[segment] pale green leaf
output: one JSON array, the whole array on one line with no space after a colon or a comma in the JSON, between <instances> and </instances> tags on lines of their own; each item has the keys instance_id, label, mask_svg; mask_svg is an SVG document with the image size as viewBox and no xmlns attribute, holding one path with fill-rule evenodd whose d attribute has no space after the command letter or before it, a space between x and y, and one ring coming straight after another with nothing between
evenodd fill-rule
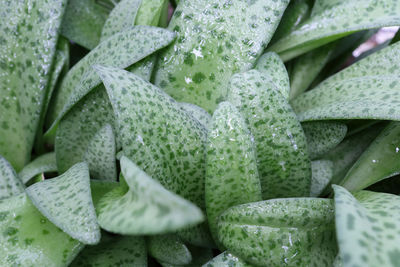
<instances>
[{"instance_id":1,"label":"pale green leaf","mask_svg":"<svg viewBox=\"0 0 400 267\"><path fill-rule=\"evenodd\" d=\"M120 183L114 181L94 180L90 180L90 182L91 194L94 207L97 208L97 206L100 200L104 195L113 190L117 187L120 186Z\"/></svg>"},{"instance_id":2,"label":"pale green leaf","mask_svg":"<svg viewBox=\"0 0 400 267\"><path fill-rule=\"evenodd\" d=\"M255 70L250 71L234 75L231 80L228 100L241 112L247 123L250 131L254 137L256 149L258 167L264 199L281 197L308 196L309 194L311 179L311 165L308 153L305 135L295 114L286 99L276 88L270 81L268 76Z\"/></svg>"},{"instance_id":3,"label":"pale green leaf","mask_svg":"<svg viewBox=\"0 0 400 267\"><path fill-rule=\"evenodd\" d=\"M14 195L18 195L24 191L24 186L21 182L12 166L11 165L5 158L0 155L0 200L3 199L8 198Z\"/></svg>"},{"instance_id":4,"label":"pale green leaf","mask_svg":"<svg viewBox=\"0 0 400 267\"><path fill-rule=\"evenodd\" d=\"M0 237L0 266L55 266L66 267L75 257L84 246L62 231L45 218L35 207L25 193L6 199L0 201Z\"/></svg>"},{"instance_id":5,"label":"pale green leaf","mask_svg":"<svg viewBox=\"0 0 400 267\"><path fill-rule=\"evenodd\" d=\"M200 107L196 105L189 103L180 102L179 104L182 109L191 115L196 119L206 128L208 128L208 126L211 120L211 116L210 115L207 111Z\"/></svg>"},{"instance_id":6,"label":"pale green leaf","mask_svg":"<svg viewBox=\"0 0 400 267\"><path fill-rule=\"evenodd\" d=\"M333 186L335 194L336 229L340 256L344 267L357 266L373 267L380 266L394 267L400 265L400 238L397 231L400 227L400 197L395 195L365 191L358 192L352 195L345 189L339 186Z\"/></svg>"},{"instance_id":7,"label":"pale green leaf","mask_svg":"<svg viewBox=\"0 0 400 267\"><path fill-rule=\"evenodd\" d=\"M215 110L218 103L226 97L229 80L232 74L251 69L271 38L289 1L285 0L274 1L270 0L259 0L245 1L237 0L225 2L218 0L201 0L197 1L183 1L178 5L167 29L176 31L179 37L174 44L160 54L160 60L155 73L155 84L164 90L178 101L196 104L211 113Z\"/></svg>"},{"instance_id":8,"label":"pale green leaf","mask_svg":"<svg viewBox=\"0 0 400 267\"><path fill-rule=\"evenodd\" d=\"M45 99L46 90L50 81L50 75L58 37L59 28L67 0L48 0L38 1L28 0L24 1L2 0L0 4L0 15L1 19L0 28L0 127L0 154L7 159L16 170L20 171L29 160Z\"/></svg>"},{"instance_id":9,"label":"pale green leaf","mask_svg":"<svg viewBox=\"0 0 400 267\"><path fill-rule=\"evenodd\" d=\"M334 166L332 161L326 160L315 160L317 161L312 161L312 178L310 194L311 197L316 197L320 196L333 177L333 172Z\"/></svg>"},{"instance_id":10,"label":"pale green leaf","mask_svg":"<svg viewBox=\"0 0 400 267\"><path fill-rule=\"evenodd\" d=\"M207 136L206 166L205 193L206 208L209 226L212 234L218 245L217 225L219 216L223 212L230 207L238 205L262 200L260 180L258 173L254 142L244 120L239 112L233 105L228 102L222 102L218 106L213 115Z\"/></svg>"},{"instance_id":11,"label":"pale green leaf","mask_svg":"<svg viewBox=\"0 0 400 267\"><path fill-rule=\"evenodd\" d=\"M30 181L33 177L39 174L49 172L57 172L56 157L55 153L53 152L49 152L51 153L44 154L38 157L32 161L22 169L22 171L18 173L18 176L21 181L25 184Z\"/></svg>"},{"instance_id":12,"label":"pale green leaf","mask_svg":"<svg viewBox=\"0 0 400 267\"><path fill-rule=\"evenodd\" d=\"M115 233L131 235L161 234L175 231L187 226L199 224L204 219L201 210L188 201L167 190L140 169L132 162L124 156L121 159L121 169L125 179L129 187L127 191L123 188L119 187L105 195L101 200L97 208L98 214L98 221L101 227L106 230Z\"/></svg>"},{"instance_id":13,"label":"pale green leaf","mask_svg":"<svg viewBox=\"0 0 400 267\"><path fill-rule=\"evenodd\" d=\"M161 262L173 265L184 265L189 264L192 260L192 255L187 247L176 235L172 234L166 235L160 235L152 236L148 237L147 242L148 251L151 256Z\"/></svg>"},{"instance_id":14,"label":"pale green leaf","mask_svg":"<svg viewBox=\"0 0 400 267\"><path fill-rule=\"evenodd\" d=\"M258 266L282 266L282 260L288 266L331 266L337 252L334 228L334 212L333 201L329 199L307 198L289 198L287 199L276 199L240 205L229 209L221 215L219 223L219 237L223 244L232 252L245 260Z\"/></svg>"},{"instance_id":15,"label":"pale green leaf","mask_svg":"<svg viewBox=\"0 0 400 267\"><path fill-rule=\"evenodd\" d=\"M135 20L135 25L140 25L159 26L160 17L162 16L162 12L164 11L164 7L168 4L168 0L143 0L140 7Z\"/></svg>"},{"instance_id":16,"label":"pale green leaf","mask_svg":"<svg viewBox=\"0 0 400 267\"><path fill-rule=\"evenodd\" d=\"M343 123L332 121L317 121L313 122L306 122L302 123L302 127L304 131L307 141L309 154L311 159L315 159L321 156L337 146L345 137L347 132L347 126Z\"/></svg>"},{"instance_id":17,"label":"pale green leaf","mask_svg":"<svg viewBox=\"0 0 400 267\"><path fill-rule=\"evenodd\" d=\"M251 265L236 256L231 253L227 251L224 252L215 257L211 260L203 265L202 267L228 267L226 266L233 267L253 267L253 265Z\"/></svg>"},{"instance_id":18,"label":"pale green leaf","mask_svg":"<svg viewBox=\"0 0 400 267\"><path fill-rule=\"evenodd\" d=\"M78 240L83 243L88 244L95 244L99 242L100 238L100 230L98 225L95 211L91 195L88 166L84 163L79 163L70 168L68 171L57 177L34 184L26 189L27 194L39 211L58 227L73 238Z\"/></svg>"},{"instance_id":19,"label":"pale green leaf","mask_svg":"<svg viewBox=\"0 0 400 267\"><path fill-rule=\"evenodd\" d=\"M117 178L116 155L116 143L112 127L110 124L105 124L92 138L89 143L85 154L84 159L87 163L89 167L90 173L95 179L106 180L110 180L115 181Z\"/></svg>"},{"instance_id":20,"label":"pale green leaf","mask_svg":"<svg viewBox=\"0 0 400 267\"><path fill-rule=\"evenodd\" d=\"M400 7L396 0L381 1L371 0L354 0L350 1L340 0L333 1L324 1L324 4L318 9L321 11L313 11L312 16L306 20L295 30L275 43L269 50L276 52L286 61L313 49L352 33L361 30L400 25Z\"/></svg>"}]
</instances>

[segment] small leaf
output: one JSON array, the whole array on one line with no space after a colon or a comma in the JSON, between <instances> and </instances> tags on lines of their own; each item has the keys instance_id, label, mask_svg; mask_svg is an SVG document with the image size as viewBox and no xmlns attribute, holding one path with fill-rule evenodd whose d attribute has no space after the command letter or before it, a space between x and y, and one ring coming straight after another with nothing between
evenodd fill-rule
<instances>
[{"instance_id":1,"label":"small leaf","mask_svg":"<svg viewBox=\"0 0 400 267\"><path fill-rule=\"evenodd\" d=\"M254 143L253 139L246 125L244 120L236 108L228 102L222 102L218 106L212 117L208 133L206 164L205 193L206 206L208 221L212 235L218 244L217 228L218 218L224 211L230 207L241 204L258 201L262 200L260 180L258 174Z\"/></svg>"},{"instance_id":2,"label":"small leaf","mask_svg":"<svg viewBox=\"0 0 400 267\"><path fill-rule=\"evenodd\" d=\"M80 253L70 266L74 267L109 266L124 266L147 267L147 259L146 246L144 238L139 236L113 236L102 233L102 239L98 245L92 246L86 246L84 250Z\"/></svg>"},{"instance_id":3,"label":"small leaf","mask_svg":"<svg viewBox=\"0 0 400 267\"><path fill-rule=\"evenodd\" d=\"M181 102L179 104L182 109L191 115L196 119L206 128L208 128L209 122L211 121L211 117L209 113L207 111L200 107L196 105L188 103Z\"/></svg>"},{"instance_id":4,"label":"small leaf","mask_svg":"<svg viewBox=\"0 0 400 267\"><path fill-rule=\"evenodd\" d=\"M54 266L67 267L83 247L83 245L62 231L44 217L35 207L25 193L6 199L0 201L0 237L0 266Z\"/></svg>"},{"instance_id":5,"label":"small leaf","mask_svg":"<svg viewBox=\"0 0 400 267\"><path fill-rule=\"evenodd\" d=\"M189 250L186 246L177 236L172 234L164 235L151 236L147 239L147 243L149 254L154 258L161 262L173 265L184 265L189 264L192 260L192 256Z\"/></svg>"},{"instance_id":6,"label":"small leaf","mask_svg":"<svg viewBox=\"0 0 400 267\"><path fill-rule=\"evenodd\" d=\"M363 153L347 173L341 184L345 188L350 191L357 191L365 188L381 180L391 177L400 173L400 165L399 163L400 159L399 155L400 149L400 122L393 122L388 125Z\"/></svg>"},{"instance_id":7,"label":"small leaf","mask_svg":"<svg viewBox=\"0 0 400 267\"><path fill-rule=\"evenodd\" d=\"M377 266L399 266L400 260L398 256L400 252L398 229L400 229L400 212L399 208L400 204L400 197L395 195L365 191L361 191L351 195L347 190L342 187L334 185L335 199L336 227L340 255L344 267L355 266L364 266L368 267Z\"/></svg>"},{"instance_id":8,"label":"small leaf","mask_svg":"<svg viewBox=\"0 0 400 267\"><path fill-rule=\"evenodd\" d=\"M185 228L180 230L177 234L183 241L192 245L203 247L216 248L216 246L212 237L209 229L208 222L204 222L204 223L191 227Z\"/></svg>"},{"instance_id":9,"label":"small leaf","mask_svg":"<svg viewBox=\"0 0 400 267\"><path fill-rule=\"evenodd\" d=\"M287 101L271 82L268 76L255 70L250 71L234 75L231 80L228 99L242 114L246 121L250 131L253 134L256 147L257 161L263 195L263 199L282 197L308 196L309 194L311 179L311 163L308 154L304 133L296 116Z\"/></svg>"},{"instance_id":10,"label":"small leaf","mask_svg":"<svg viewBox=\"0 0 400 267\"><path fill-rule=\"evenodd\" d=\"M320 196L333 177L333 172L334 166L332 161L326 160L319 160L315 161L312 161L312 179L310 196L312 197L316 197Z\"/></svg>"},{"instance_id":11,"label":"small leaf","mask_svg":"<svg viewBox=\"0 0 400 267\"><path fill-rule=\"evenodd\" d=\"M91 196L88 167L85 163L79 163L70 168L67 172L55 178L36 183L26 189L27 194L37 208L42 213L53 223L73 238L85 244L95 244L99 242L100 238L100 230L97 221L96 215Z\"/></svg>"},{"instance_id":12,"label":"small leaf","mask_svg":"<svg viewBox=\"0 0 400 267\"><path fill-rule=\"evenodd\" d=\"M54 152L50 152L50 153L45 154L38 157L23 168L22 171L18 173L18 176L21 181L25 184L30 181L33 177L39 174L49 172L57 172L56 157L56 156Z\"/></svg>"},{"instance_id":13,"label":"small leaf","mask_svg":"<svg viewBox=\"0 0 400 267\"><path fill-rule=\"evenodd\" d=\"M179 37L173 45L163 51L155 71L155 84L178 101L196 104L211 113L215 110L217 104L226 97L230 77L235 73L241 72L251 69L270 40L289 1L285 0L263 0L241 1L201 0L197 1L182 1L177 7L167 29L177 32Z\"/></svg>"},{"instance_id":14,"label":"small leaf","mask_svg":"<svg viewBox=\"0 0 400 267\"><path fill-rule=\"evenodd\" d=\"M95 135L91 140L88 145L84 158L87 163L89 167L90 173L94 178L102 180L110 180L115 181L117 178L116 155L116 145L113 130L110 124L105 124Z\"/></svg>"},{"instance_id":15,"label":"small leaf","mask_svg":"<svg viewBox=\"0 0 400 267\"><path fill-rule=\"evenodd\" d=\"M264 53L258 60L255 69L271 77L271 81L282 94L288 100L290 90L289 77L285 65L277 54L272 52Z\"/></svg>"},{"instance_id":16,"label":"small leaf","mask_svg":"<svg viewBox=\"0 0 400 267\"><path fill-rule=\"evenodd\" d=\"M331 266L337 252L334 228L334 212L332 200L328 199L308 198L289 198L287 199L276 199L240 205L229 209L221 215L219 223L219 237L223 244L232 252L245 260L258 266L282 266L282 260L286 266Z\"/></svg>"},{"instance_id":17,"label":"small leaf","mask_svg":"<svg viewBox=\"0 0 400 267\"><path fill-rule=\"evenodd\" d=\"M24 186L19 179L15 171L9 162L4 158L0 155L0 200L8 198L12 196L17 195L23 192L24 192Z\"/></svg>"},{"instance_id":18,"label":"small leaf","mask_svg":"<svg viewBox=\"0 0 400 267\"><path fill-rule=\"evenodd\" d=\"M215 257L211 260L203 265L202 267L223 267L227 266L232 267L252 267L254 266L247 263L241 259L231 253L227 251L224 252Z\"/></svg>"},{"instance_id":19,"label":"small leaf","mask_svg":"<svg viewBox=\"0 0 400 267\"><path fill-rule=\"evenodd\" d=\"M101 227L106 230L111 232L128 235L162 234L175 231L186 226L195 225L199 223L204 219L200 209L188 201L167 190L141 170L132 162L124 156L121 159L121 168L125 179L129 187L128 191L119 187L104 196L100 201L98 208L98 220Z\"/></svg>"},{"instance_id":20,"label":"small leaf","mask_svg":"<svg viewBox=\"0 0 400 267\"><path fill-rule=\"evenodd\" d=\"M113 190L117 187L121 185L120 184L114 181L91 180L90 180L90 182L91 194L94 207L97 208L97 206L100 200L104 195Z\"/></svg>"},{"instance_id":21,"label":"small leaf","mask_svg":"<svg viewBox=\"0 0 400 267\"><path fill-rule=\"evenodd\" d=\"M301 123L307 140L309 154L311 159L315 159L321 156L337 146L343 140L346 135L347 131L347 126L343 123L332 121L317 121L313 122L309 122Z\"/></svg>"}]
</instances>

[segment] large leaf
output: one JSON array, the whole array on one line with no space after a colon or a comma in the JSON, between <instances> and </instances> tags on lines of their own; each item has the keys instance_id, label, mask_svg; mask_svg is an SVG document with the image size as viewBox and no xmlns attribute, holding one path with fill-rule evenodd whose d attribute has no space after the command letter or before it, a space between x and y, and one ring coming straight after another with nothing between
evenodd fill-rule
<instances>
[{"instance_id":1,"label":"large leaf","mask_svg":"<svg viewBox=\"0 0 400 267\"><path fill-rule=\"evenodd\" d=\"M365 188L383 179L396 175L400 173L400 126L400 122L393 122L388 125L364 152L348 172L343 180L340 184L348 190L351 191L357 191Z\"/></svg>"},{"instance_id":2,"label":"large leaf","mask_svg":"<svg viewBox=\"0 0 400 267\"><path fill-rule=\"evenodd\" d=\"M38 1L28 0L24 1L2 0L0 4L0 15L1 19L0 28L0 128L0 154L8 160L18 172L29 161L32 147L39 122L52 67L52 60L55 53L59 28L64 11L66 0L48 0Z\"/></svg>"},{"instance_id":3,"label":"large leaf","mask_svg":"<svg viewBox=\"0 0 400 267\"><path fill-rule=\"evenodd\" d=\"M70 266L73 267L81 267L83 266L88 267L124 266L147 267L147 259L146 246L144 238L139 236L112 236L102 233L102 239L98 245L92 246L87 246L77 257Z\"/></svg>"},{"instance_id":4,"label":"large leaf","mask_svg":"<svg viewBox=\"0 0 400 267\"><path fill-rule=\"evenodd\" d=\"M301 121L336 119L371 119L394 120L400 120L400 114L399 110L400 96L398 92L400 87L399 76L393 73L400 67L400 43L396 43L352 65L326 80L314 89L299 96L292 102L292 106Z\"/></svg>"},{"instance_id":5,"label":"large leaf","mask_svg":"<svg viewBox=\"0 0 400 267\"><path fill-rule=\"evenodd\" d=\"M344 267L357 266L363 266L367 267L378 266L400 266L400 238L397 231L400 227L400 197L395 195L365 191L358 192L352 195L345 189L339 186L334 186L335 196L336 229L340 255Z\"/></svg>"},{"instance_id":6,"label":"large leaf","mask_svg":"<svg viewBox=\"0 0 400 267\"><path fill-rule=\"evenodd\" d=\"M153 53L157 50L166 46L175 38L175 34L164 29L146 26L136 26L131 29L116 34L100 44L82 59L68 72L55 96L53 104L49 112L49 123L52 123L51 128L63 117L68 110L94 88L102 82L93 69L91 65L102 64L125 68Z\"/></svg>"},{"instance_id":7,"label":"large leaf","mask_svg":"<svg viewBox=\"0 0 400 267\"><path fill-rule=\"evenodd\" d=\"M200 207L204 209L204 186L205 164L204 144L206 136L206 129L195 119L181 109L177 102L153 85L126 71L110 67L97 66L96 69L105 85L117 118L124 154L155 179L159 180L162 185L168 189L195 203Z\"/></svg>"},{"instance_id":8,"label":"large leaf","mask_svg":"<svg viewBox=\"0 0 400 267\"><path fill-rule=\"evenodd\" d=\"M308 198L290 198L288 199L276 199L240 205L229 209L221 215L219 223L219 237L223 244L236 255L258 266L282 266L283 262L285 266L331 266L337 252L334 228L334 212L332 200L328 199Z\"/></svg>"},{"instance_id":9,"label":"large leaf","mask_svg":"<svg viewBox=\"0 0 400 267\"><path fill-rule=\"evenodd\" d=\"M218 106L212 117L208 133L206 164L205 193L206 208L209 226L214 239L218 244L217 227L218 218L220 214L230 207L241 204L258 201L262 200L261 193L261 187L257 167L254 141L246 125L244 120L238 110L228 102L222 102Z\"/></svg>"},{"instance_id":10,"label":"large leaf","mask_svg":"<svg viewBox=\"0 0 400 267\"><path fill-rule=\"evenodd\" d=\"M175 231L186 226L194 225L199 223L204 219L201 210L188 201L167 190L141 170L132 162L124 156L121 159L121 169L129 188L128 190L119 187L104 196L97 207L99 224L104 229L111 232L130 235L161 234Z\"/></svg>"},{"instance_id":11,"label":"large leaf","mask_svg":"<svg viewBox=\"0 0 400 267\"><path fill-rule=\"evenodd\" d=\"M30 181L33 177L39 174L49 172L57 172L56 157L55 153L53 152L49 152L51 153L44 154L40 156L25 166L18 174L19 179L25 184Z\"/></svg>"},{"instance_id":12,"label":"large leaf","mask_svg":"<svg viewBox=\"0 0 400 267\"><path fill-rule=\"evenodd\" d=\"M227 251L225 251L203 265L203 267L223 267L227 266L232 267L251 267L254 266L247 263L241 259L231 253Z\"/></svg>"},{"instance_id":13,"label":"large leaf","mask_svg":"<svg viewBox=\"0 0 400 267\"><path fill-rule=\"evenodd\" d=\"M92 49L96 47L100 40L101 32L104 24L108 16L109 9L98 4L96 0L68 0L68 2L61 28L61 34L70 40L88 49Z\"/></svg>"},{"instance_id":14,"label":"large leaf","mask_svg":"<svg viewBox=\"0 0 400 267\"><path fill-rule=\"evenodd\" d=\"M0 200L0 234L0 266L66 266L70 263L83 247L78 241L73 239L50 222L39 212L31 202L25 193L4 200Z\"/></svg>"},{"instance_id":15,"label":"large leaf","mask_svg":"<svg viewBox=\"0 0 400 267\"><path fill-rule=\"evenodd\" d=\"M242 114L246 121L255 141L258 167L264 199L268 198L302 196L308 196L309 194L311 179L311 165L307 149L306 139L300 124L297 119L295 114L285 98L270 81L269 76L252 69L251 71L234 75L231 80L228 100L235 105Z\"/></svg>"},{"instance_id":16,"label":"large leaf","mask_svg":"<svg viewBox=\"0 0 400 267\"><path fill-rule=\"evenodd\" d=\"M0 200L3 199L8 198L14 195L18 195L24 191L24 185L22 184L15 171L9 162L4 158L0 155Z\"/></svg>"},{"instance_id":17,"label":"large leaf","mask_svg":"<svg viewBox=\"0 0 400 267\"><path fill-rule=\"evenodd\" d=\"M98 225L95 211L91 195L88 166L84 163L79 163L70 168L67 172L55 178L36 183L26 189L28 195L34 204L42 214L46 216L50 221L72 237L86 244L95 244L99 242L100 238L100 230Z\"/></svg>"},{"instance_id":18,"label":"large leaf","mask_svg":"<svg viewBox=\"0 0 400 267\"><path fill-rule=\"evenodd\" d=\"M347 126L343 123L332 121L318 121L314 122L304 122L302 125L307 141L309 154L311 159L315 159L319 157L328 152L339 144L343 140L346 135L347 131Z\"/></svg>"},{"instance_id":19,"label":"large leaf","mask_svg":"<svg viewBox=\"0 0 400 267\"><path fill-rule=\"evenodd\" d=\"M289 1L285 0L271 1L260 0L244 1L238 0L223 2L216 0L202 0L198 1L183 1L178 5L167 29L176 31L179 37L172 46L167 49L161 54L155 77L155 84L163 89L178 101L187 102L198 105L212 113L219 102L225 98L228 89L227 85L232 74L250 69L254 64L271 38Z\"/></svg>"},{"instance_id":20,"label":"large leaf","mask_svg":"<svg viewBox=\"0 0 400 267\"><path fill-rule=\"evenodd\" d=\"M303 22L299 27L270 47L269 50L279 53L285 61L330 42L357 31L388 26L400 25L400 7L396 0L383 1L367 0L353 0L351 1L341 0L335 1L322 1L318 8L317 6L318 11L313 10L311 17Z\"/></svg>"},{"instance_id":21,"label":"large leaf","mask_svg":"<svg viewBox=\"0 0 400 267\"><path fill-rule=\"evenodd\" d=\"M187 247L176 235L172 234L167 234L169 235L164 235L150 236L147 241L147 243L149 254L160 262L167 263L173 265L184 265L189 264L192 260L192 255Z\"/></svg>"}]
</instances>

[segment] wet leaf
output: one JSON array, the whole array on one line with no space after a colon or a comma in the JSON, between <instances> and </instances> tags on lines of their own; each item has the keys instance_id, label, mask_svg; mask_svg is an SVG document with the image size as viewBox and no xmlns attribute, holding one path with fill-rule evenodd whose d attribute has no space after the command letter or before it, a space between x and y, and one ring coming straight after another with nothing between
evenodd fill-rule
<instances>
[{"instance_id":1,"label":"wet leaf","mask_svg":"<svg viewBox=\"0 0 400 267\"><path fill-rule=\"evenodd\" d=\"M223 267L227 266L238 267L252 267L252 266L236 256L229 252L225 251L203 265L203 267Z\"/></svg>"}]
</instances>

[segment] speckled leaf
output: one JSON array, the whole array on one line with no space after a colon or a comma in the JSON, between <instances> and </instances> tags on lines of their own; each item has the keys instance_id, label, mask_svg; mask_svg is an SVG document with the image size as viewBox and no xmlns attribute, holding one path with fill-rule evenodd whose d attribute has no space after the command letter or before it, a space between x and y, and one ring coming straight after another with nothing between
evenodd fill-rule
<instances>
[{"instance_id":1,"label":"speckled leaf","mask_svg":"<svg viewBox=\"0 0 400 267\"><path fill-rule=\"evenodd\" d=\"M176 235L172 234L162 235L150 236L147 240L147 245L149 254L154 258L161 262L170 264L175 265L184 265L189 264L192 260L192 255L187 247Z\"/></svg>"},{"instance_id":2,"label":"speckled leaf","mask_svg":"<svg viewBox=\"0 0 400 267\"><path fill-rule=\"evenodd\" d=\"M39 174L49 172L57 172L56 157L55 153L53 152L49 152L51 153L44 154L38 157L31 162L23 168L21 172L18 173L18 176L21 181L25 184L30 181L33 177Z\"/></svg>"},{"instance_id":3,"label":"speckled leaf","mask_svg":"<svg viewBox=\"0 0 400 267\"><path fill-rule=\"evenodd\" d=\"M0 201L0 266L55 266L66 267L70 263L83 247L83 245L66 234L45 218L35 207L24 192L22 194L6 199Z\"/></svg>"},{"instance_id":4,"label":"speckled leaf","mask_svg":"<svg viewBox=\"0 0 400 267\"><path fill-rule=\"evenodd\" d=\"M121 0L112 10L107 19L102 29L100 41L101 42L109 38L113 35L120 32L127 30L134 26L137 12L141 4L142 0Z\"/></svg>"},{"instance_id":5,"label":"speckled leaf","mask_svg":"<svg viewBox=\"0 0 400 267\"><path fill-rule=\"evenodd\" d=\"M270 0L257 0L247 1L235 0L226 2L218 0L202 0L198 1L183 1L178 5L167 29L176 31L179 37L169 48L162 52L155 76L155 84L163 89L178 101L193 103L212 113L220 101L224 99L227 93L229 80L232 74L251 69L271 38L289 1L285 0L274 1Z\"/></svg>"},{"instance_id":6,"label":"speckled leaf","mask_svg":"<svg viewBox=\"0 0 400 267\"><path fill-rule=\"evenodd\" d=\"M255 141L257 158L262 190L264 199L281 197L308 196L309 194L311 179L311 165L307 149L306 140L302 128L288 102L269 80L269 77L255 70L252 70L247 72L234 75L231 80L228 100L235 105L244 117L253 136Z\"/></svg>"},{"instance_id":7,"label":"speckled leaf","mask_svg":"<svg viewBox=\"0 0 400 267\"><path fill-rule=\"evenodd\" d=\"M121 169L129 188L128 192L118 187L119 192L113 190L101 199L98 208L98 220L101 227L106 230L111 232L130 235L161 234L175 231L186 226L195 225L199 223L204 219L201 210L188 201L167 190L149 176L127 158L124 155L121 159Z\"/></svg>"},{"instance_id":8,"label":"speckled leaf","mask_svg":"<svg viewBox=\"0 0 400 267\"><path fill-rule=\"evenodd\" d=\"M216 248L216 246L210 232L209 227L207 222L200 224L193 227L185 228L176 233L178 234L177 235L184 241L189 244L195 245L196 246L212 248Z\"/></svg>"},{"instance_id":9,"label":"speckled leaf","mask_svg":"<svg viewBox=\"0 0 400 267\"><path fill-rule=\"evenodd\" d=\"M112 127L110 124L105 124L94 136L89 143L84 157L85 160L88 164L91 176L96 179L105 180L111 180L115 181L117 178L116 155L116 146L115 139Z\"/></svg>"},{"instance_id":10,"label":"speckled leaf","mask_svg":"<svg viewBox=\"0 0 400 267\"><path fill-rule=\"evenodd\" d=\"M113 181L94 180L90 180L90 184L92 199L94 207L97 208L97 206L100 200L104 195L113 190L117 187L120 186L120 183Z\"/></svg>"},{"instance_id":11,"label":"speckled leaf","mask_svg":"<svg viewBox=\"0 0 400 267\"><path fill-rule=\"evenodd\" d=\"M348 190L351 191L357 191L365 188L383 179L391 177L400 173L400 122L392 122L386 127L364 152L348 172L343 180L340 184Z\"/></svg>"},{"instance_id":12,"label":"speckled leaf","mask_svg":"<svg viewBox=\"0 0 400 267\"><path fill-rule=\"evenodd\" d=\"M22 184L15 171L9 162L4 158L0 155L0 200L3 199L8 198L14 195L17 195L24 191L24 185Z\"/></svg>"},{"instance_id":13,"label":"speckled leaf","mask_svg":"<svg viewBox=\"0 0 400 267\"><path fill-rule=\"evenodd\" d=\"M332 121L317 121L313 122L307 122L301 123L307 140L309 154L311 159L315 159L321 156L337 146L345 137L347 132L347 126L343 123Z\"/></svg>"},{"instance_id":14,"label":"speckled leaf","mask_svg":"<svg viewBox=\"0 0 400 267\"><path fill-rule=\"evenodd\" d=\"M34 204L42 214L46 216L50 221L72 237L86 244L95 244L99 242L100 238L100 230L97 221L96 215L91 196L88 166L84 163L79 163L70 168L67 172L55 178L50 179L34 184L26 189L28 195Z\"/></svg>"},{"instance_id":15,"label":"speckled leaf","mask_svg":"<svg viewBox=\"0 0 400 267\"><path fill-rule=\"evenodd\" d=\"M143 0L140 7L135 20L135 25L143 25L158 26L163 9L164 11L164 6L168 4L168 0Z\"/></svg>"},{"instance_id":16,"label":"speckled leaf","mask_svg":"<svg viewBox=\"0 0 400 267\"><path fill-rule=\"evenodd\" d=\"M321 12L315 12L296 29L288 35L284 37L268 49L277 52L285 61L330 42L357 31L368 29L399 25L400 23L400 4L395 0L384 1L368 0L359 0L347 1L342 0L338 1L324 1L324 5L320 8Z\"/></svg>"},{"instance_id":17,"label":"speckled leaf","mask_svg":"<svg viewBox=\"0 0 400 267\"><path fill-rule=\"evenodd\" d=\"M136 75L147 81L150 81L153 71L155 65L157 60L157 55L151 55L147 57L127 68L128 71L135 74Z\"/></svg>"},{"instance_id":18,"label":"speckled leaf","mask_svg":"<svg viewBox=\"0 0 400 267\"><path fill-rule=\"evenodd\" d=\"M130 73L116 68L96 66L96 69L105 85L117 118L124 154L155 179L159 181L166 188L197 204L200 208L204 208L204 189L205 159L204 144L206 137L206 128L190 115L183 111L175 101L161 90L153 85Z\"/></svg>"},{"instance_id":19,"label":"speckled leaf","mask_svg":"<svg viewBox=\"0 0 400 267\"><path fill-rule=\"evenodd\" d=\"M236 256L231 253L227 251L224 252L215 257L211 260L203 265L202 267L228 267L226 266L233 267L253 267L253 265L251 265Z\"/></svg>"},{"instance_id":20,"label":"speckled leaf","mask_svg":"<svg viewBox=\"0 0 400 267\"><path fill-rule=\"evenodd\" d=\"M371 119L394 120L400 120L400 115L399 108L400 98L399 89L400 87L399 76L394 73L400 66L400 43L396 43L354 64L329 78L323 82L314 89L299 96L291 103L298 116L299 120L303 121L335 119Z\"/></svg>"},{"instance_id":21,"label":"speckled leaf","mask_svg":"<svg viewBox=\"0 0 400 267\"><path fill-rule=\"evenodd\" d=\"M61 34L70 40L90 50L96 47L99 42L103 26L109 14L109 10L103 6L99 5L97 0L68 0L68 3L61 28Z\"/></svg>"},{"instance_id":22,"label":"speckled leaf","mask_svg":"<svg viewBox=\"0 0 400 267\"><path fill-rule=\"evenodd\" d=\"M240 205L229 209L221 215L219 223L219 237L223 244L236 255L251 263L261 266L282 266L282 261L287 266L331 266L337 252L334 228L334 214L333 201L329 199L307 198L290 198L288 199L276 199Z\"/></svg>"},{"instance_id":23,"label":"speckled leaf","mask_svg":"<svg viewBox=\"0 0 400 267\"><path fill-rule=\"evenodd\" d=\"M361 191L351 195L345 188L338 186L333 186L335 193L336 229L340 255L344 267L357 266L373 267L374 266L391 266L395 267L400 265L400 238L398 233L400 226L400 196L383 193L377 193L369 191Z\"/></svg>"},{"instance_id":24,"label":"speckled leaf","mask_svg":"<svg viewBox=\"0 0 400 267\"><path fill-rule=\"evenodd\" d=\"M127 67L151 54L157 50L166 46L175 38L175 34L164 29L146 26L136 26L131 29L114 35L100 44L82 59L68 72L55 96L52 108L49 110L50 114L49 119L53 126L64 116L67 111L95 87L102 82L93 69L91 65L101 64L123 68Z\"/></svg>"},{"instance_id":25,"label":"speckled leaf","mask_svg":"<svg viewBox=\"0 0 400 267\"><path fill-rule=\"evenodd\" d=\"M334 166L332 161L326 160L315 160L317 161L312 161L311 165L312 167L312 179L310 196L312 197L316 197L320 196L323 191L332 179Z\"/></svg>"},{"instance_id":26,"label":"speckled leaf","mask_svg":"<svg viewBox=\"0 0 400 267\"><path fill-rule=\"evenodd\" d=\"M0 127L0 154L8 160L16 170L20 171L29 160L45 98L46 89L49 83L53 57L55 53L61 19L65 8L66 0L48 0L38 1L28 0L24 1L2 0L0 4L0 15L1 19L0 28Z\"/></svg>"},{"instance_id":27,"label":"speckled leaf","mask_svg":"<svg viewBox=\"0 0 400 267\"><path fill-rule=\"evenodd\" d=\"M255 69L271 77L271 81L282 94L288 100L290 90L289 77L285 65L277 54L272 52L264 53L258 60Z\"/></svg>"},{"instance_id":28,"label":"speckled leaf","mask_svg":"<svg viewBox=\"0 0 400 267\"><path fill-rule=\"evenodd\" d=\"M139 236L112 236L102 233L102 239L98 245L92 246L87 246L77 257L70 266L73 267L101 267L124 266L147 267L147 259L146 246L144 238Z\"/></svg>"},{"instance_id":29,"label":"speckled leaf","mask_svg":"<svg viewBox=\"0 0 400 267\"><path fill-rule=\"evenodd\" d=\"M93 90L71 109L61 121L57 130L55 143L55 147L57 162L57 166L60 173L65 171L75 164L85 160L85 155L90 144L90 143L98 132L107 124L111 124L114 128L113 132L118 136L118 132L116 130L114 113L107 94L103 86L101 86ZM96 179L100 177L92 177Z\"/></svg>"},{"instance_id":30,"label":"speckled leaf","mask_svg":"<svg viewBox=\"0 0 400 267\"><path fill-rule=\"evenodd\" d=\"M211 116L207 111L200 107L194 104L181 102L179 104L182 109L187 112L200 122L205 128L208 128L209 123L211 120Z\"/></svg>"},{"instance_id":31,"label":"speckled leaf","mask_svg":"<svg viewBox=\"0 0 400 267\"><path fill-rule=\"evenodd\" d=\"M222 102L218 106L213 115L207 137L206 164L205 193L206 206L208 221L212 235L218 244L217 226L219 215L230 207L246 203L258 201L262 200L260 180L258 173L254 142L244 120L239 112L233 105L228 102Z\"/></svg>"}]
</instances>

